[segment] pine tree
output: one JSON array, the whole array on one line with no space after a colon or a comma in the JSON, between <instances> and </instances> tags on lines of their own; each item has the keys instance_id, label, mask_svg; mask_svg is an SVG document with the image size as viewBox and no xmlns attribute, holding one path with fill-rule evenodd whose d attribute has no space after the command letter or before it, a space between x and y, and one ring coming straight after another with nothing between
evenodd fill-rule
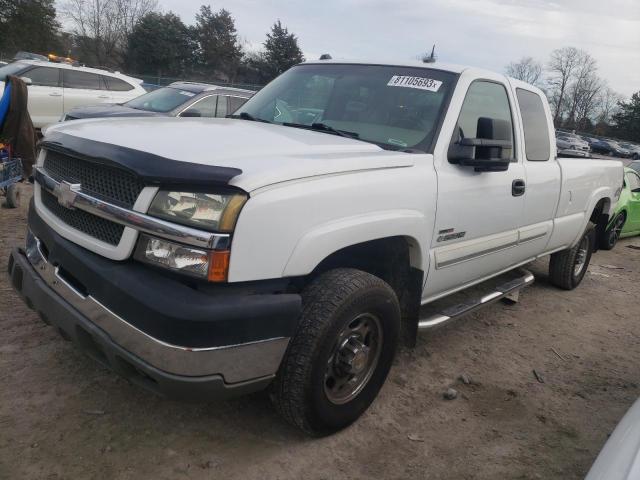
<instances>
[{"instance_id":1,"label":"pine tree","mask_svg":"<svg viewBox=\"0 0 640 480\"><path fill-rule=\"evenodd\" d=\"M279 19L272 27L271 32L267 34L267 38L264 44L265 50L264 54L265 68L270 79L274 78L294 65L304 61L302 52L298 45L297 37L293 33L289 33L287 28L282 26L281 22Z\"/></svg>"},{"instance_id":2,"label":"pine tree","mask_svg":"<svg viewBox=\"0 0 640 480\"><path fill-rule=\"evenodd\" d=\"M624 139L635 142L640 142L640 91L633 94L629 102L619 102L618 105L620 109L612 118L615 125L614 130L614 134Z\"/></svg>"},{"instance_id":3,"label":"pine tree","mask_svg":"<svg viewBox=\"0 0 640 480\"><path fill-rule=\"evenodd\" d=\"M128 44L126 54L126 61L129 69L134 72L148 74L171 76L177 76L185 73L191 63L194 48L189 29L178 16L171 12L163 14L153 12L144 16L134 28L128 39Z\"/></svg>"},{"instance_id":4,"label":"pine tree","mask_svg":"<svg viewBox=\"0 0 640 480\"><path fill-rule=\"evenodd\" d=\"M13 56L17 51L21 50L44 54L54 51L58 45L57 33L60 26L57 21L54 0L0 0L0 53L7 57Z\"/></svg>"},{"instance_id":5,"label":"pine tree","mask_svg":"<svg viewBox=\"0 0 640 480\"><path fill-rule=\"evenodd\" d=\"M203 5L196 17L195 31L198 44L198 50L199 62L203 71L210 75L225 76L229 79L233 79L237 70L242 56L242 52L237 37L234 19L228 11L224 9L214 13L209 6Z\"/></svg>"}]
</instances>

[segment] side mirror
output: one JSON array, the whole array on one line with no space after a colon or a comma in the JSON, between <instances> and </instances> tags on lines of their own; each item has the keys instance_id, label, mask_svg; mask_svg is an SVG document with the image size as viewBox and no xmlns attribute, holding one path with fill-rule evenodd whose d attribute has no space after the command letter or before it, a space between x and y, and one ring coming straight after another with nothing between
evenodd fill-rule
<instances>
[{"instance_id":1,"label":"side mirror","mask_svg":"<svg viewBox=\"0 0 640 480\"><path fill-rule=\"evenodd\" d=\"M186 110L180 114L180 117L200 117L202 116L200 112L195 110Z\"/></svg>"},{"instance_id":2,"label":"side mirror","mask_svg":"<svg viewBox=\"0 0 640 480\"><path fill-rule=\"evenodd\" d=\"M512 159L511 154L513 147L511 126L510 122L484 117L479 117L477 125L477 138L465 138L462 129L458 129L458 139L450 145L448 156L450 162L457 165L473 167L476 172L483 172L506 171Z\"/></svg>"},{"instance_id":3,"label":"side mirror","mask_svg":"<svg viewBox=\"0 0 640 480\"><path fill-rule=\"evenodd\" d=\"M21 80L27 85L31 85L32 83L32 79L28 77L20 77Z\"/></svg>"}]
</instances>

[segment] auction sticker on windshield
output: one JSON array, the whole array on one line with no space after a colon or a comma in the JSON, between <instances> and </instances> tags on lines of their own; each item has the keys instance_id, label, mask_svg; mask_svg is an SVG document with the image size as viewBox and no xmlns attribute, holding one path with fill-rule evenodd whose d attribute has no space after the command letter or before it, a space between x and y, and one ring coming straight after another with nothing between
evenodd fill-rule
<instances>
[{"instance_id":1,"label":"auction sticker on windshield","mask_svg":"<svg viewBox=\"0 0 640 480\"><path fill-rule=\"evenodd\" d=\"M422 77L406 76L398 76L396 75L391 78L387 84L387 86L413 88L436 92L437 92L442 84L442 81Z\"/></svg>"}]
</instances>

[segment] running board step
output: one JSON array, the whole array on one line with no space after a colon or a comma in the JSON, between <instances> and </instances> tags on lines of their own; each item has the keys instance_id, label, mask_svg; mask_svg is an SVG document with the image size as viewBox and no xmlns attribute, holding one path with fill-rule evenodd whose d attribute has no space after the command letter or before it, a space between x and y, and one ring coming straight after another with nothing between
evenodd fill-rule
<instances>
[{"instance_id":1,"label":"running board step","mask_svg":"<svg viewBox=\"0 0 640 480\"><path fill-rule=\"evenodd\" d=\"M521 276L496 287L493 292L478 298L446 308L439 313L424 318L420 318L418 324L418 330L424 330L431 329L440 326L505 297L533 283L534 281L534 275L530 272L520 268Z\"/></svg>"}]
</instances>

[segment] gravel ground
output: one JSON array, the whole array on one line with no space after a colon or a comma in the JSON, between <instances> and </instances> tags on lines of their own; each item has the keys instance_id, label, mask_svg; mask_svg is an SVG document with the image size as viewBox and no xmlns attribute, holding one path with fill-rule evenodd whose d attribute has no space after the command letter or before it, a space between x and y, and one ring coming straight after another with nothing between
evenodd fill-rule
<instances>
[{"instance_id":1,"label":"gravel ground","mask_svg":"<svg viewBox=\"0 0 640 480\"><path fill-rule=\"evenodd\" d=\"M580 288L567 293L551 287L546 280L547 261L532 264L538 281L522 293L518 304L511 306L498 303L433 333L421 335L416 349L402 350L378 399L361 420L341 433L322 439L309 439L283 423L271 408L263 393L222 403L186 404L163 400L134 387L82 355L38 319L14 294L4 274L0 279L0 479L139 479L270 478L344 479L365 478L494 479L582 479L618 420L640 394L640 327L637 302L640 297L640 249L640 238L621 241L614 251L594 254L589 272ZM24 240L26 205L20 210L0 209L0 263L6 265L9 249ZM443 395L451 386L459 392L455 400L444 400ZM464 373L472 382L466 385L457 378ZM537 371L545 383L538 382L532 370ZM31 187L22 186L26 198Z\"/></svg>"}]
</instances>

